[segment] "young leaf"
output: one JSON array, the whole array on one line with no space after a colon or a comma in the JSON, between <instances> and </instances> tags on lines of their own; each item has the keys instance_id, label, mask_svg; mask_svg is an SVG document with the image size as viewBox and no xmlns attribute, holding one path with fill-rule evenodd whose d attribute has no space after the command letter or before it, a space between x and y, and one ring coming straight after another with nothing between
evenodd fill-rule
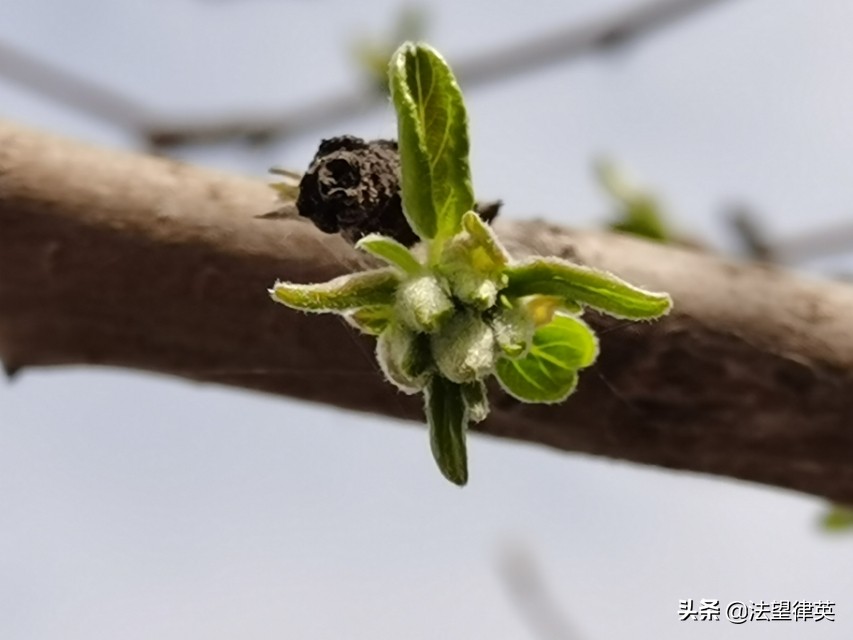
<instances>
[{"instance_id":1,"label":"young leaf","mask_svg":"<svg viewBox=\"0 0 853 640\"><path fill-rule=\"evenodd\" d=\"M501 358L496 365L496 375L502 387L513 396L525 402L556 403L565 399L574 389L577 383L577 371L592 364L596 358L598 350L597 339L587 325L577 318L558 314L551 323L540 328L534 333L531 347L526 355L518 359Z\"/></svg>"},{"instance_id":2,"label":"young leaf","mask_svg":"<svg viewBox=\"0 0 853 640\"><path fill-rule=\"evenodd\" d=\"M491 265L482 248L473 243L472 239L465 234L453 238L445 245L438 268L449 284L453 295L465 304L481 310L487 309L493 306L501 289L506 285L506 279L501 270L493 267L489 270L474 268L474 262L486 262Z\"/></svg>"},{"instance_id":3,"label":"young leaf","mask_svg":"<svg viewBox=\"0 0 853 640\"><path fill-rule=\"evenodd\" d=\"M468 411L469 421L476 423L481 422L488 416L489 410L489 406L486 387L482 379L468 383L461 384L463 398Z\"/></svg>"},{"instance_id":4,"label":"young leaf","mask_svg":"<svg viewBox=\"0 0 853 640\"><path fill-rule=\"evenodd\" d=\"M429 377L432 361L428 336L424 334L417 334L397 323L392 323L382 332L377 341L376 354L379 365L388 380L405 393L412 394L423 389Z\"/></svg>"},{"instance_id":5,"label":"young leaf","mask_svg":"<svg viewBox=\"0 0 853 640\"><path fill-rule=\"evenodd\" d=\"M403 209L413 229L423 239L448 238L459 230L463 214L475 206L468 159L469 147L466 111L461 92L449 67L437 51L426 45L410 43L402 44L392 58L389 70L392 99L398 114L398 141L400 154Z\"/></svg>"},{"instance_id":6,"label":"young leaf","mask_svg":"<svg viewBox=\"0 0 853 640\"><path fill-rule=\"evenodd\" d=\"M673 304L668 294L651 292L634 286L607 272L579 265L555 258L541 258L508 267L506 273L510 281L504 294L517 297L537 294L558 296L597 309L615 317L631 319L652 319L667 314Z\"/></svg>"},{"instance_id":7,"label":"young leaf","mask_svg":"<svg viewBox=\"0 0 853 640\"><path fill-rule=\"evenodd\" d=\"M482 219L478 214L473 211L468 211L462 216L463 227L475 241L478 246L481 247L491 263L495 267L502 267L509 263L509 257L506 251L497 239L493 231Z\"/></svg>"},{"instance_id":8,"label":"young leaf","mask_svg":"<svg viewBox=\"0 0 853 640\"><path fill-rule=\"evenodd\" d=\"M439 270L447 279L455 296L464 303L480 310L484 310L494 306L499 293L506 285L507 279L503 272L509 258L489 229L476 213L468 211L463 217L463 231L452 238L444 245L438 266Z\"/></svg>"},{"instance_id":9,"label":"young leaf","mask_svg":"<svg viewBox=\"0 0 853 640\"><path fill-rule=\"evenodd\" d=\"M392 238L378 234L369 234L356 243L356 248L361 249L383 260L391 265L399 268L405 273L412 275L418 274L424 269L417 259L407 247Z\"/></svg>"},{"instance_id":10,"label":"young leaf","mask_svg":"<svg viewBox=\"0 0 853 640\"><path fill-rule=\"evenodd\" d=\"M468 478L466 444L466 434L468 419L466 406L462 393L461 386L436 375L431 380L426 389L426 414L429 426L431 449L436 462L442 474L453 483L462 486L466 484Z\"/></svg>"},{"instance_id":11,"label":"young leaf","mask_svg":"<svg viewBox=\"0 0 853 640\"><path fill-rule=\"evenodd\" d=\"M380 335L388 326L391 320L393 313L393 307L389 305L376 305L378 306L363 307L347 313L343 316L349 324L355 328L368 335Z\"/></svg>"},{"instance_id":12,"label":"young leaf","mask_svg":"<svg viewBox=\"0 0 853 640\"><path fill-rule=\"evenodd\" d=\"M365 306L392 304L399 281L398 275L392 269L377 269L341 276L322 284L299 284L277 281L269 292L273 300L292 308L308 312L339 312Z\"/></svg>"}]
</instances>

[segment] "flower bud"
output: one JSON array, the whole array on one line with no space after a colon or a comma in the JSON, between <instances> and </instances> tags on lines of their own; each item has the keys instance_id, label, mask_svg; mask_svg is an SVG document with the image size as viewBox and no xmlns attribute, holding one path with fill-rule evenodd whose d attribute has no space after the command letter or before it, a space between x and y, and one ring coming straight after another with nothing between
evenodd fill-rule
<instances>
[{"instance_id":1,"label":"flower bud","mask_svg":"<svg viewBox=\"0 0 853 640\"><path fill-rule=\"evenodd\" d=\"M420 332L433 333L454 311L453 302L444 290L436 277L432 275L423 275L406 280L398 287L396 301L396 311L398 316L409 329Z\"/></svg>"},{"instance_id":2,"label":"flower bud","mask_svg":"<svg viewBox=\"0 0 853 640\"><path fill-rule=\"evenodd\" d=\"M480 310L485 310L495 305L498 293L506 284L506 279L503 273L502 265L496 262L488 251L482 246L468 232L462 232L450 241L443 251L440 269L449 281L453 294L464 303Z\"/></svg>"},{"instance_id":3,"label":"flower bud","mask_svg":"<svg viewBox=\"0 0 853 640\"><path fill-rule=\"evenodd\" d=\"M496 361L495 346L495 337L492 328L477 315L471 312L463 312L457 314L446 323L439 332L431 336L432 353L439 370L447 379L459 383L469 382L483 378L491 372Z\"/></svg>"}]
</instances>

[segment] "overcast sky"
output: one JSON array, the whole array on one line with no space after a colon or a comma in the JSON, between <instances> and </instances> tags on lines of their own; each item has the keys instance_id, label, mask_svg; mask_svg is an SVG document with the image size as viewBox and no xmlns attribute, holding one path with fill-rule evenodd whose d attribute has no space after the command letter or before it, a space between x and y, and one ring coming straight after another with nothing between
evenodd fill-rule
<instances>
[{"instance_id":1,"label":"overcast sky","mask_svg":"<svg viewBox=\"0 0 853 640\"><path fill-rule=\"evenodd\" d=\"M499 571L507 556L520 550L531 557L580 638L729 638L729 623L678 623L678 599L835 601L836 623L746 623L736 631L746 638L850 638L853 631L853 537L824 535L815 524L825 505L817 499L740 482L641 467L475 436L470 440L471 482L463 491L448 484L434 468L424 430L408 424L255 394L121 370L30 370L0 391L0 638L7 639L406 639L533 638ZM467 92L471 119L475 189L481 198L503 198L507 218L541 217L564 224L595 225L606 217L609 205L592 179L591 162L604 153L616 158L660 192L678 225L724 249L731 244L720 214L728 203L744 200L763 212L774 235L789 236L845 218L853 208L851 90L853 5L843 0L731 0L626 49ZM290 108L356 85L359 79L346 48L359 33L380 33L393 23L396 1L4 0L0 12L0 39L124 92L153 108L185 117ZM625 1L517 2L429 2L430 41L453 60L632 3ZM372 137L393 135L395 126L390 106L362 118L261 150L227 145L183 154L194 162L260 175L272 164L304 169L320 137L347 132ZM128 133L43 99L0 79L0 116L110 146L134 147Z\"/></svg>"}]
</instances>

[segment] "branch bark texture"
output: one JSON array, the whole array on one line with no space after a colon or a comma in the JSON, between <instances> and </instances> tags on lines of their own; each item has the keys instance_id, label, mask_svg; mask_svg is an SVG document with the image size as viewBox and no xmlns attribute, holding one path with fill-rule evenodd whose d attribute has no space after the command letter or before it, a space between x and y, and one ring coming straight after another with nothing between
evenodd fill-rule
<instances>
[{"instance_id":1,"label":"branch bark texture","mask_svg":"<svg viewBox=\"0 0 853 640\"><path fill-rule=\"evenodd\" d=\"M159 159L94 148L0 122L0 355L8 371L47 365L103 365L127 367L270 392L346 408L420 420L421 407L382 380L372 357L373 340L358 336L337 318L301 315L270 302L266 290L276 278L307 282L325 280L368 263L339 237L323 235L304 219L264 220L256 217L275 208L274 193L264 183ZM637 284L672 293L676 309L670 317L652 324L629 324L592 315L588 319L601 334L600 362L582 374L578 392L561 406L523 405L493 388L493 415L478 428L485 433L567 450L754 481L853 503L853 286L809 279L771 267L731 263L717 257L600 232L574 231L540 222L502 222L495 227L514 255L559 255L614 272Z\"/></svg>"}]
</instances>

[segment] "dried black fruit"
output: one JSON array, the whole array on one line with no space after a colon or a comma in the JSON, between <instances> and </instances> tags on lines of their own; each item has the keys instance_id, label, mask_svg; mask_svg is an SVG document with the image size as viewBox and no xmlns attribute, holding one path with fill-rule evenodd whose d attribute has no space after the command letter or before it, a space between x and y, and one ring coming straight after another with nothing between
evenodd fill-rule
<instances>
[{"instance_id":1,"label":"dried black fruit","mask_svg":"<svg viewBox=\"0 0 853 640\"><path fill-rule=\"evenodd\" d=\"M409 225L403 213L400 195L400 164L397 141L383 139L368 141L352 136L341 136L323 140L300 184L296 205L299 215L311 219L318 228L327 233L339 233L352 244L369 233L380 233L393 238L407 246L413 245L420 240ZM496 216L501 205L500 201L475 206L488 223Z\"/></svg>"}]
</instances>

